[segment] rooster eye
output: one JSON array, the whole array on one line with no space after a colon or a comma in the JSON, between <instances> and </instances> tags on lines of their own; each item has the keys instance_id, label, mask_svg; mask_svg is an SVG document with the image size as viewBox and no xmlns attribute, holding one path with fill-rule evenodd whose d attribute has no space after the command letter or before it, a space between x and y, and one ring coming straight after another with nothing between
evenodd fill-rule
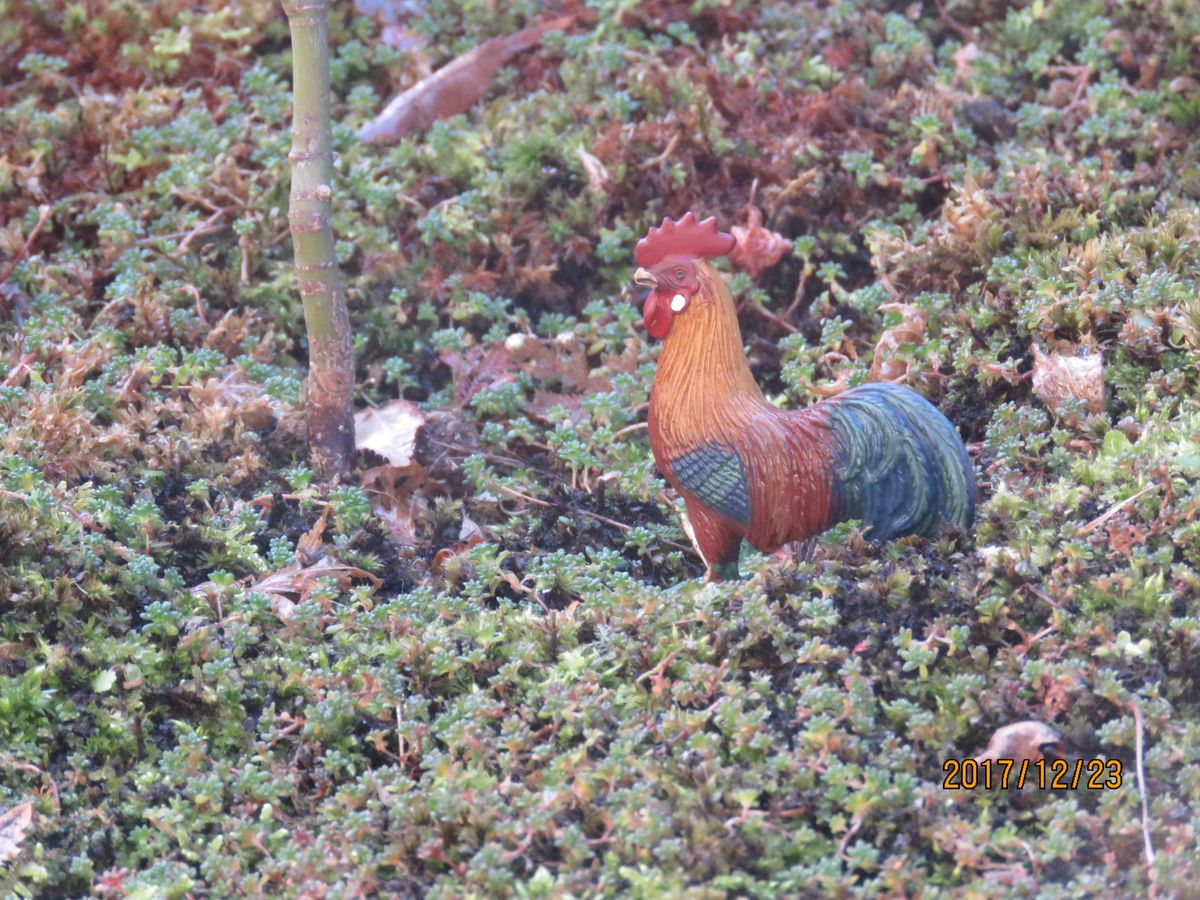
<instances>
[{"instance_id":1,"label":"rooster eye","mask_svg":"<svg viewBox=\"0 0 1200 900\"><path fill-rule=\"evenodd\" d=\"M686 276L686 272L682 267L678 267L674 273L675 280L682 283Z\"/></svg>"}]
</instances>

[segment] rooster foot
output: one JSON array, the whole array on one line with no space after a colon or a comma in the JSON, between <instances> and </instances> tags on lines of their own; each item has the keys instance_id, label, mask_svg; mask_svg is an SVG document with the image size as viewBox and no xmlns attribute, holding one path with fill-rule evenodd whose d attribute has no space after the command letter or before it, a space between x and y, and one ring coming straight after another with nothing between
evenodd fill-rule
<instances>
[{"instance_id":1,"label":"rooster foot","mask_svg":"<svg viewBox=\"0 0 1200 900\"><path fill-rule=\"evenodd\" d=\"M735 560L708 566L706 577L707 582L733 581L742 580L742 577L739 572L737 559Z\"/></svg>"}]
</instances>

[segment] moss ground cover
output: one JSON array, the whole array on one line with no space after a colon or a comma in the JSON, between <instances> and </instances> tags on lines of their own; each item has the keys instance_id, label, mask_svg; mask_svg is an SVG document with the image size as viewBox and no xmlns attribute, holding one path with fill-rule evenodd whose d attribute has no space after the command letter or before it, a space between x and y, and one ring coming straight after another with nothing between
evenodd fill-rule
<instances>
[{"instance_id":1,"label":"moss ground cover","mask_svg":"<svg viewBox=\"0 0 1200 900\"><path fill-rule=\"evenodd\" d=\"M0 716L0 812L32 803L32 821L0 864L4 892L18 896L693 896L905 895L1032 896L1195 895L1200 840L1200 141L1200 12L1185 0L896 3L590 2L574 24L500 70L480 105L386 148L353 137L391 95L474 45L562 12L533 2L396 2L391 26L339 3L333 19L338 258L349 281L361 404L408 398L427 411L414 468L385 513L361 476L324 486L307 467L298 398L307 357L286 224L291 64L283 12L267 3L0 2ZM853 526L830 532L807 560L744 559L749 581L706 588L641 428L656 349L639 328L631 249L648 226L689 209L784 234L792 245L775 267L731 276L756 377L784 405L867 379L879 339L914 306L926 321L920 338L889 349L911 383L949 414L975 452L982 493L976 533L871 546ZM979 754L996 728L1026 718L1051 723L1075 755L1121 760L1124 785L1107 790L944 792L942 762ZM1030 377L1035 352L1103 355L1104 410L1045 405ZM1144 795L1133 777L1141 733Z\"/></svg>"}]
</instances>

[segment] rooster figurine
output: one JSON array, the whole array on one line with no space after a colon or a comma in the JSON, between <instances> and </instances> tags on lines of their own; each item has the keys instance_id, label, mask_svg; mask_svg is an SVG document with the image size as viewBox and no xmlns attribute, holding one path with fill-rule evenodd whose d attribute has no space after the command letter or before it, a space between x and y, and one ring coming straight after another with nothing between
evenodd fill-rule
<instances>
[{"instance_id":1,"label":"rooster figurine","mask_svg":"<svg viewBox=\"0 0 1200 900\"><path fill-rule=\"evenodd\" d=\"M932 535L944 524L969 527L974 517L974 471L954 426L934 406L909 388L888 384L865 385L802 410L781 410L768 402L754 380L745 356L735 308L728 286L707 259L728 254L736 244L733 236L719 231L714 217L698 222L690 211L678 221L666 220L637 243L635 283L651 289L644 303L643 322L650 335L664 342L651 392L648 421L652 453L665 477L684 497L694 542L705 561L708 581L737 578L739 549L743 538L761 552L772 552L788 542L807 539L846 519L861 519L871 540L882 541L909 534Z\"/></svg>"}]
</instances>

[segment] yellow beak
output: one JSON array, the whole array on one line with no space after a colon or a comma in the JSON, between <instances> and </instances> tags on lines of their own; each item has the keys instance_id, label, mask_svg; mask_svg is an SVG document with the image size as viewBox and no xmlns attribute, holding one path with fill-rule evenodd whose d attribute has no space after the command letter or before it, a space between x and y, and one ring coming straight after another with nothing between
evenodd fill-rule
<instances>
[{"instance_id":1,"label":"yellow beak","mask_svg":"<svg viewBox=\"0 0 1200 900\"><path fill-rule=\"evenodd\" d=\"M635 272L633 276L633 281L638 285L652 289L657 287L657 282L654 276L645 268L639 267Z\"/></svg>"}]
</instances>

